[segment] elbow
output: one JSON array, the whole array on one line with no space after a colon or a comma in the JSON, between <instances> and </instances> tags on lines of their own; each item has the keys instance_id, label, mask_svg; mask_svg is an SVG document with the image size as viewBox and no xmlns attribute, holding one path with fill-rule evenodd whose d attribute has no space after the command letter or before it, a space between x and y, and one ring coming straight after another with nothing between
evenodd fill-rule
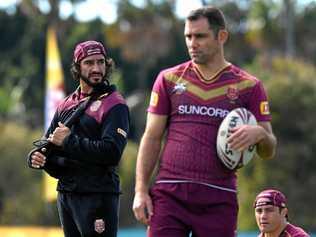
<instances>
[{"instance_id":1,"label":"elbow","mask_svg":"<svg viewBox=\"0 0 316 237\"><path fill-rule=\"evenodd\" d=\"M93 143L93 146L90 146L86 153L85 158L85 159L89 159L89 161L95 163L106 166L116 166L119 164L126 142L124 143L119 143L112 140L105 140L107 141L97 142Z\"/></svg>"},{"instance_id":2,"label":"elbow","mask_svg":"<svg viewBox=\"0 0 316 237\"><path fill-rule=\"evenodd\" d=\"M128 142L124 139L120 139L122 140L116 140L116 142L112 142L109 151L109 159L111 163L111 165L118 166L122 157L123 153L124 150L127 143Z\"/></svg>"},{"instance_id":3,"label":"elbow","mask_svg":"<svg viewBox=\"0 0 316 237\"><path fill-rule=\"evenodd\" d=\"M117 150L119 149L113 149L113 150L109 157L110 165L114 166L118 166L121 159L122 154L120 154L122 153Z\"/></svg>"},{"instance_id":4,"label":"elbow","mask_svg":"<svg viewBox=\"0 0 316 237\"><path fill-rule=\"evenodd\" d=\"M259 154L258 152L259 157L265 160L269 160L274 159L275 155L275 152L270 152L272 153L268 153L262 154L263 153Z\"/></svg>"},{"instance_id":5,"label":"elbow","mask_svg":"<svg viewBox=\"0 0 316 237\"><path fill-rule=\"evenodd\" d=\"M112 144L111 148L107 150L107 151L103 153L103 158L99 160L102 160L104 165L117 166L118 166L122 156L123 150L118 148L115 144Z\"/></svg>"},{"instance_id":6,"label":"elbow","mask_svg":"<svg viewBox=\"0 0 316 237\"><path fill-rule=\"evenodd\" d=\"M274 135L269 142L271 143L261 146L259 146L257 152L258 156L262 158L262 159L269 160L274 159L276 155L277 141L277 140Z\"/></svg>"}]
</instances>

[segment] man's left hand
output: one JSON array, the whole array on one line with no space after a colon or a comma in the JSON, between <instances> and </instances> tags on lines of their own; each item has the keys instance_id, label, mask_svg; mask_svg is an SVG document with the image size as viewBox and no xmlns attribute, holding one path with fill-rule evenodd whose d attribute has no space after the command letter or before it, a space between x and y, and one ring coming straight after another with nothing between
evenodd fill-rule
<instances>
[{"instance_id":1,"label":"man's left hand","mask_svg":"<svg viewBox=\"0 0 316 237\"><path fill-rule=\"evenodd\" d=\"M258 143L264 136L264 128L258 125L241 125L231 130L232 134L230 136L228 140L229 146L231 149L241 151L239 152L246 150L250 146Z\"/></svg>"}]
</instances>

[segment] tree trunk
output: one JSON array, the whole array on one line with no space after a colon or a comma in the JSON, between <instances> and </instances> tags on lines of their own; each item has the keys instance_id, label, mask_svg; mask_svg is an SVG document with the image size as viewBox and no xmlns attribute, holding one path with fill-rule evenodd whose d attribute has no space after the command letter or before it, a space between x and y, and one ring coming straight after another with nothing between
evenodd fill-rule
<instances>
[{"instance_id":1,"label":"tree trunk","mask_svg":"<svg viewBox=\"0 0 316 237\"><path fill-rule=\"evenodd\" d=\"M295 46L294 41L295 43L294 34L294 12L295 0L284 0L284 5L285 15L284 13L285 21L285 40L286 44L285 53L286 57L291 57L292 59L295 55Z\"/></svg>"}]
</instances>

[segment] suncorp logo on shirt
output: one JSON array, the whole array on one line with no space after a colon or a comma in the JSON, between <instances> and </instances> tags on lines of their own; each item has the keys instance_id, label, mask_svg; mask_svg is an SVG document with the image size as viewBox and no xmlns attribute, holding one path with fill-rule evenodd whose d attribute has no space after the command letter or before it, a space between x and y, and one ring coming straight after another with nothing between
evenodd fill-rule
<instances>
[{"instance_id":1,"label":"suncorp logo on shirt","mask_svg":"<svg viewBox=\"0 0 316 237\"><path fill-rule=\"evenodd\" d=\"M178 110L179 114L196 115L200 115L213 117L217 117L224 118L229 112L229 111L224 109L211 107L194 105L179 105Z\"/></svg>"}]
</instances>

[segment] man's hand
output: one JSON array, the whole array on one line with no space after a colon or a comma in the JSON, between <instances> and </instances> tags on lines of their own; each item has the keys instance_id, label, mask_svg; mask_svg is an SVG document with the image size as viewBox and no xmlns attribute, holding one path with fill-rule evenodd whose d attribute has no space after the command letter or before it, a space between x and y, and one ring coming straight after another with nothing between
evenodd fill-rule
<instances>
[{"instance_id":1,"label":"man's hand","mask_svg":"<svg viewBox=\"0 0 316 237\"><path fill-rule=\"evenodd\" d=\"M38 169L44 166L46 161L46 157L41 153L36 151L36 152L33 153L31 157L31 166L34 168Z\"/></svg>"},{"instance_id":2,"label":"man's hand","mask_svg":"<svg viewBox=\"0 0 316 237\"><path fill-rule=\"evenodd\" d=\"M59 127L56 128L52 134L50 134L47 140L52 143L58 146L60 146L62 145L65 138L71 133L70 129L60 122L58 123Z\"/></svg>"},{"instance_id":3,"label":"man's hand","mask_svg":"<svg viewBox=\"0 0 316 237\"><path fill-rule=\"evenodd\" d=\"M138 192L135 195L133 205L133 211L136 219L146 225L150 225L149 224L150 219L153 214L153 207L151 198L148 193L144 193Z\"/></svg>"},{"instance_id":4,"label":"man's hand","mask_svg":"<svg viewBox=\"0 0 316 237\"><path fill-rule=\"evenodd\" d=\"M228 141L230 148L241 152L245 150L250 146L256 144L262 140L265 136L265 132L264 128L258 125L243 125L230 129L232 133L227 141Z\"/></svg>"}]
</instances>

